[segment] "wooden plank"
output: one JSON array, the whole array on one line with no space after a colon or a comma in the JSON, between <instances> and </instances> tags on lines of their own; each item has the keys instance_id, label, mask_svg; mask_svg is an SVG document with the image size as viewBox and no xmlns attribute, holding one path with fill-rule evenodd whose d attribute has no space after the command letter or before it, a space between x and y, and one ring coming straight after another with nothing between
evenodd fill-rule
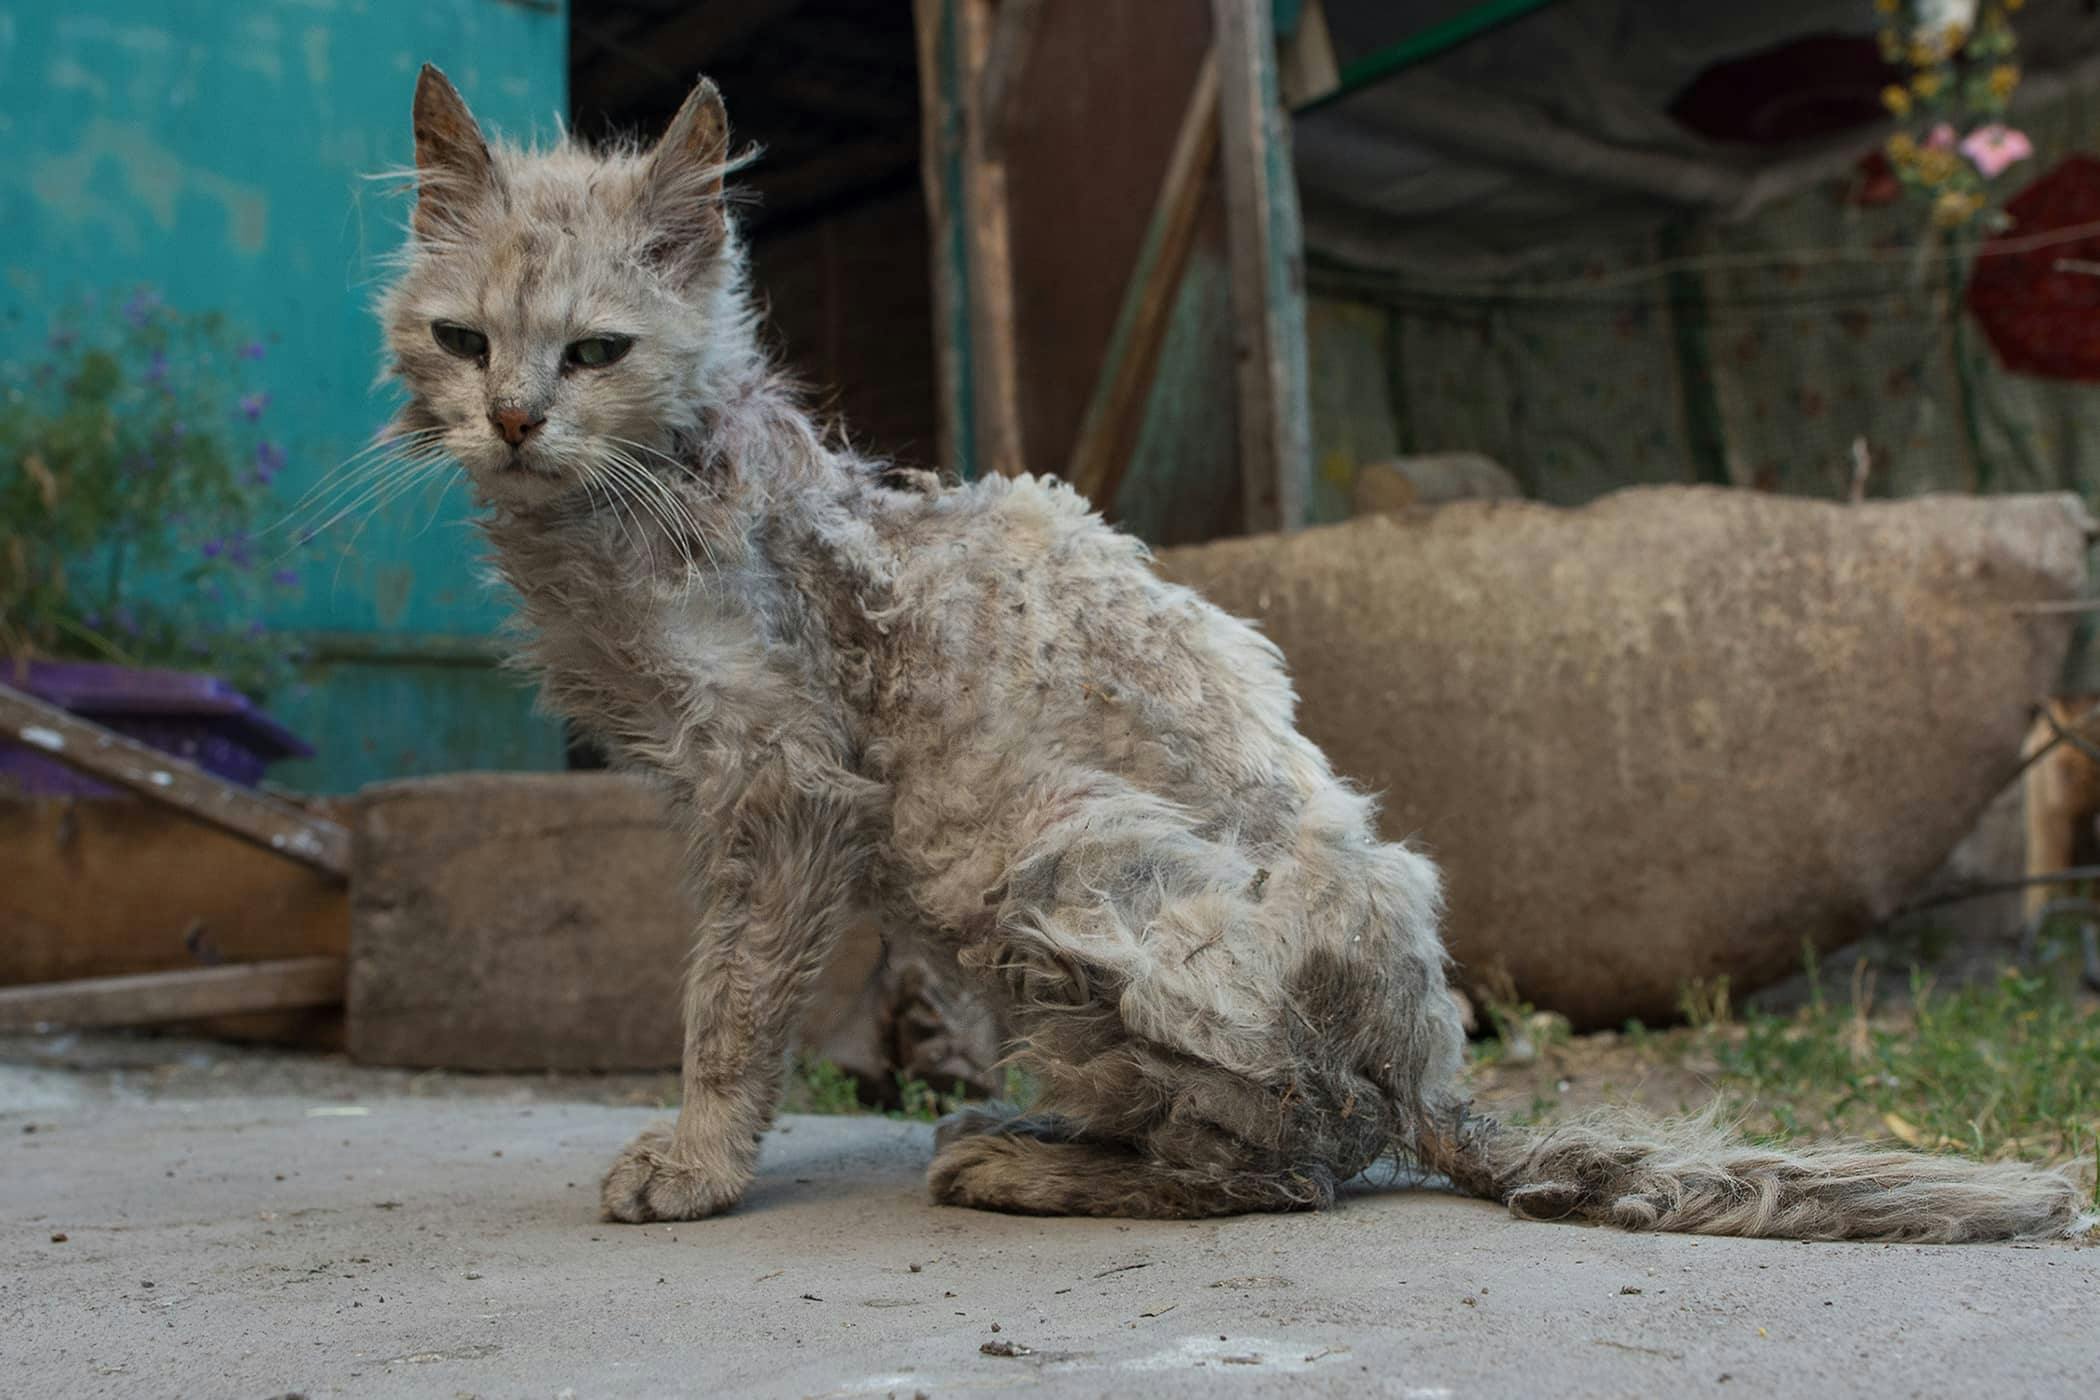
<instances>
[{"instance_id":1,"label":"wooden plank","mask_svg":"<svg viewBox=\"0 0 2100 1400\"><path fill-rule=\"evenodd\" d=\"M1044 0L1000 0L992 22L993 28L980 87L980 106L986 117L991 152L1001 154L1019 76L1024 67L1044 8Z\"/></svg>"},{"instance_id":2,"label":"wooden plank","mask_svg":"<svg viewBox=\"0 0 2100 1400\"><path fill-rule=\"evenodd\" d=\"M1155 205L1065 478L1104 511L1110 510L1134 449L1180 283L1194 245L1202 199L1218 145L1219 70L1214 50L1200 66Z\"/></svg>"},{"instance_id":3,"label":"wooden plank","mask_svg":"<svg viewBox=\"0 0 2100 1400\"><path fill-rule=\"evenodd\" d=\"M1311 473L1310 425L1302 241L1285 117L1281 106L1268 0L1213 0L1220 69L1220 117L1235 317L1245 528L1250 532L1296 529L1306 522Z\"/></svg>"},{"instance_id":4,"label":"wooden plank","mask_svg":"<svg viewBox=\"0 0 2100 1400\"><path fill-rule=\"evenodd\" d=\"M969 284L966 242L963 237L962 119L957 100L957 68L954 9L959 0L913 0L921 94L921 180L927 208L934 315L939 428L936 461L941 468L966 479L975 475L969 335Z\"/></svg>"},{"instance_id":5,"label":"wooden plank","mask_svg":"<svg viewBox=\"0 0 2100 1400\"><path fill-rule=\"evenodd\" d=\"M1338 89L1341 81L1340 70L1325 17L1322 0L1307 0L1283 43L1279 79L1282 101L1295 110L1324 98Z\"/></svg>"},{"instance_id":6,"label":"wooden plank","mask_svg":"<svg viewBox=\"0 0 2100 1400\"><path fill-rule=\"evenodd\" d=\"M349 901L344 881L290 860L171 807L127 795L93 800L53 797L0 801L0 959L0 986L55 982L310 956L344 956L349 949Z\"/></svg>"},{"instance_id":7,"label":"wooden plank","mask_svg":"<svg viewBox=\"0 0 2100 1400\"><path fill-rule=\"evenodd\" d=\"M992 40L995 0L956 0L958 72L957 95L962 114L964 229L970 287L969 310L974 391L975 453L980 470L1012 477L1027 470L1021 439L1012 255L1005 163L993 138L990 115L983 108L983 78Z\"/></svg>"},{"instance_id":8,"label":"wooden plank","mask_svg":"<svg viewBox=\"0 0 2100 1400\"><path fill-rule=\"evenodd\" d=\"M0 733L77 769L181 810L281 854L346 879L350 868L350 838L346 829L333 821L311 815L286 802L224 781L188 762L115 733L5 685L0 685Z\"/></svg>"},{"instance_id":9,"label":"wooden plank","mask_svg":"<svg viewBox=\"0 0 2100 1400\"><path fill-rule=\"evenodd\" d=\"M92 979L0 989L0 1032L19 1033L51 1025L84 1028L159 1024L221 1015L338 1005L343 1001L347 972L344 958L312 957L181 971Z\"/></svg>"},{"instance_id":10,"label":"wooden plank","mask_svg":"<svg viewBox=\"0 0 2100 1400\"><path fill-rule=\"evenodd\" d=\"M2067 886L2044 883L2042 878L2079 865L2082 833L2091 832L2095 813L2100 811L2100 767L2078 742L2051 742L2058 732L2068 732L2090 743L2100 725L2095 722L2100 696L2082 695L2050 698L2046 703L2047 715L2036 720L2026 746L2029 754L2039 753L2025 774L2023 798L2027 878L2037 881L2025 890L2022 911L2029 921L2039 920L2049 903L2072 892Z\"/></svg>"}]
</instances>

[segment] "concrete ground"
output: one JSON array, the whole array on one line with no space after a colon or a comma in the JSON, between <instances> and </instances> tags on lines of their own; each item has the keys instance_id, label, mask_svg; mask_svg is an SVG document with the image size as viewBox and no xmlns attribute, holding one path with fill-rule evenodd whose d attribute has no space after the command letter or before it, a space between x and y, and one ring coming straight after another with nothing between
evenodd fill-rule
<instances>
[{"instance_id":1,"label":"concrete ground","mask_svg":"<svg viewBox=\"0 0 2100 1400\"><path fill-rule=\"evenodd\" d=\"M1360 1189L1331 1214L1180 1224L1010 1218L930 1207L918 1183L930 1131L877 1118L792 1118L768 1139L760 1182L732 1216L671 1227L609 1227L595 1215L597 1172L655 1111L575 1098L647 1098L655 1081L451 1080L354 1070L328 1058L15 1042L0 1051L0 1386L20 1396L958 1396L1557 1395L2090 1396L2100 1371L2100 1249L2071 1247L1862 1247L1641 1236L1513 1221L1496 1207L1426 1191Z\"/></svg>"}]
</instances>

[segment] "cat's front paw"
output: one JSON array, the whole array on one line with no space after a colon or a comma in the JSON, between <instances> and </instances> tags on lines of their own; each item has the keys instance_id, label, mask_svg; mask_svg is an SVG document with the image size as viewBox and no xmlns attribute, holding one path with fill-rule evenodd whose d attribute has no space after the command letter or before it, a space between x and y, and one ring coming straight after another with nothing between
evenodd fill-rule
<instances>
[{"instance_id":1,"label":"cat's front paw","mask_svg":"<svg viewBox=\"0 0 2100 1400\"><path fill-rule=\"evenodd\" d=\"M604 1216L607 1220L629 1223L702 1219L726 1211L738 1202L748 1181L748 1174L725 1181L723 1172L673 1157L671 1134L659 1128L645 1132L620 1153L604 1178L601 1195Z\"/></svg>"}]
</instances>

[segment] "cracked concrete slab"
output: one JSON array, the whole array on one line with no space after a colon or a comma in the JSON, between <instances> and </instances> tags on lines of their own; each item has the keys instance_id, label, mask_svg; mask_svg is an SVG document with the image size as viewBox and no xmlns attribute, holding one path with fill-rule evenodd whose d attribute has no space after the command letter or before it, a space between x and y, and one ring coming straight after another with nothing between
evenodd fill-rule
<instances>
[{"instance_id":1,"label":"cracked concrete slab","mask_svg":"<svg viewBox=\"0 0 2100 1400\"><path fill-rule=\"evenodd\" d=\"M1789 1395L2089 1395L2100 1366L2100 1249L2064 1246L1924 1248L1706 1240L1516 1222L1495 1207L1432 1192L1358 1188L1331 1214L1182 1223L1010 1218L929 1206L919 1183L930 1130L875 1118L791 1118L768 1139L761 1177L741 1210L711 1222L627 1228L596 1219L596 1176L614 1151L655 1115L651 1110L520 1097L410 1098L347 1072L328 1093L134 1098L45 1069L0 1071L0 1357L10 1394L53 1396L949 1396L990 1392L1056 1397Z\"/></svg>"}]
</instances>

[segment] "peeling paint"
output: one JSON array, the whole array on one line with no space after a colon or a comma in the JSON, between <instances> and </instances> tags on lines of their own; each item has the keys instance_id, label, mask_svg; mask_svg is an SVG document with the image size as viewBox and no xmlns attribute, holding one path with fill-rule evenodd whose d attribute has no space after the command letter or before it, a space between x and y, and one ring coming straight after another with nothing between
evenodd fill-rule
<instances>
[{"instance_id":1,"label":"peeling paint","mask_svg":"<svg viewBox=\"0 0 2100 1400\"><path fill-rule=\"evenodd\" d=\"M176 228L179 203L185 194L199 195L223 208L229 240L242 254L259 254L267 242L268 200L261 190L211 170L187 165L173 150L157 141L146 124L96 119L83 128L79 142L69 153L40 157L31 166L30 189L49 212L76 226L88 226L126 252L141 253L150 245L147 227L138 217L141 210L162 233ZM121 190L111 191L97 178L106 166L113 167L122 180Z\"/></svg>"},{"instance_id":2,"label":"peeling paint","mask_svg":"<svg viewBox=\"0 0 2100 1400\"><path fill-rule=\"evenodd\" d=\"M302 43L307 79L317 89L325 88L330 80L330 31L325 27L316 25L306 28L302 38Z\"/></svg>"}]
</instances>

